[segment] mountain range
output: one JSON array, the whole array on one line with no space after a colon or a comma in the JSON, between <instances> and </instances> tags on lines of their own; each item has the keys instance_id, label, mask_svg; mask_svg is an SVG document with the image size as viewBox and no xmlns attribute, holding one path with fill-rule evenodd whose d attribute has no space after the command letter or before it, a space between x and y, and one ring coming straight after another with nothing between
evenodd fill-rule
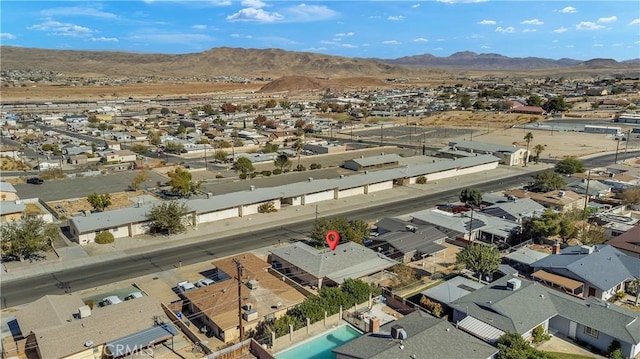
<instances>
[{"instance_id":1,"label":"mountain range","mask_svg":"<svg viewBox=\"0 0 640 359\"><path fill-rule=\"evenodd\" d=\"M403 57L395 59L361 58L351 58L304 52L296 52L277 49L250 49L221 47L198 53L174 55L99 51L56 50L0 46L0 57L3 70L32 70L53 71L76 76L139 76L170 77L231 76L274 77L293 75L301 75L323 77L351 77L364 76L387 77L427 76L454 70L497 71L524 71L550 69L604 69L637 72L640 59L619 62L612 59L595 59L584 61L563 58L558 60L534 57L514 58L492 53L482 54L467 51L455 53L446 57L439 57L428 54Z\"/></svg>"}]
</instances>

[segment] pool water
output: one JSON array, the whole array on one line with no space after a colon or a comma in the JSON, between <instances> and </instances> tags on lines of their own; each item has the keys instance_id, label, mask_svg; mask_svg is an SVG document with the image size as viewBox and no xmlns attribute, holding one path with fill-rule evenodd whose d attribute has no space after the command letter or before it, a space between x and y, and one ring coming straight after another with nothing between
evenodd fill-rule
<instances>
[{"instance_id":1,"label":"pool water","mask_svg":"<svg viewBox=\"0 0 640 359\"><path fill-rule=\"evenodd\" d=\"M336 357L332 350L361 336L362 334L348 325L345 325L340 327L315 338L309 341L306 341L276 355L276 359L335 359Z\"/></svg>"}]
</instances>

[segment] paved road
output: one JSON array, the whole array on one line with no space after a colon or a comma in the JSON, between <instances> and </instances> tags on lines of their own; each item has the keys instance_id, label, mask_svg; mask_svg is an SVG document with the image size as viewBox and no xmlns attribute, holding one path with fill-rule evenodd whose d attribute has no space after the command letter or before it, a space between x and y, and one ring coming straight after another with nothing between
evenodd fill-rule
<instances>
[{"instance_id":1,"label":"paved road","mask_svg":"<svg viewBox=\"0 0 640 359\"><path fill-rule=\"evenodd\" d=\"M0 283L1 307L5 308L30 302L48 294L63 294L69 286L73 292L127 279L171 269L180 260L185 264L192 264L276 244L278 240L291 241L302 238L311 230L312 220L305 220L274 227L221 238L214 238L215 234L203 234L201 242L146 253L80 267L73 268L42 275ZM456 200L460 189L453 189L438 193L360 209L345 213L347 217L368 220L409 213L419 208L429 208L439 203ZM528 183L535 173L528 173L498 181L493 181L473 186L481 191L495 191ZM611 164L615 155L609 154L584 161L589 168ZM634 157L634 153L618 155L618 159Z\"/></svg>"}]
</instances>

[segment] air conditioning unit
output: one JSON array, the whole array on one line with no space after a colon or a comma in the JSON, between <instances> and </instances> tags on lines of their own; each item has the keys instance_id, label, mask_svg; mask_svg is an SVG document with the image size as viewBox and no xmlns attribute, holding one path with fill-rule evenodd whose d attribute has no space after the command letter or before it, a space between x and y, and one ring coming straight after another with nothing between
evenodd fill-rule
<instances>
[{"instance_id":1,"label":"air conditioning unit","mask_svg":"<svg viewBox=\"0 0 640 359\"><path fill-rule=\"evenodd\" d=\"M509 290L514 291L518 290L521 286L521 280L516 278L512 278L506 282L506 286Z\"/></svg>"}]
</instances>

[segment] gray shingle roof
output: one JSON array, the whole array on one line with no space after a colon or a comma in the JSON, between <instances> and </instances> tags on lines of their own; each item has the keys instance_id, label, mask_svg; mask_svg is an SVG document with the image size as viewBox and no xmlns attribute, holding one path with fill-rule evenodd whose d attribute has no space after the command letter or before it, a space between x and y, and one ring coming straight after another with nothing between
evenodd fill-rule
<instances>
[{"instance_id":1,"label":"gray shingle roof","mask_svg":"<svg viewBox=\"0 0 640 359\"><path fill-rule=\"evenodd\" d=\"M522 334L548 319L558 315L598 330L628 343L640 344L640 314L615 305L606 306L605 302L592 297L582 300L544 286L539 283L520 278L521 288L514 291L506 289L506 281L514 277L506 276L455 301L451 306L501 330Z\"/></svg>"},{"instance_id":2,"label":"gray shingle roof","mask_svg":"<svg viewBox=\"0 0 640 359\"><path fill-rule=\"evenodd\" d=\"M416 311L397 321L391 322L381 327L380 332L376 333L369 333L337 348L332 352L354 358L373 359L394 359L408 357L413 354L418 358L456 359L461 358L489 358L498 352L498 349L456 328L446 320L433 318L420 311ZM393 325L400 325L406 332L408 336L403 342L404 348L400 349L399 342L392 339L389 333Z\"/></svg>"},{"instance_id":3,"label":"gray shingle roof","mask_svg":"<svg viewBox=\"0 0 640 359\"><path fill-rule=\"evenodd\" d=\"M556 271L565 276L581 281L590 283L600 289L606 291L616 286L620 283L635 277L640 277L640 259L629 256L609 245L598 245L592 254L579 254L580 247L570 247L566 248L559 254L551 255L533 263L532 266L537 269L544 269L552 272Z\"/></svg>"},{"instance_id":4,"label":"gray shingle roof","mask_svg":"<svg viewBox=\"0 0 640 359\"><path fill-rule=\"evenodd\" d=\"M529 265L550 255L549 253L544 253L526 248L521 248L514 252L512 252L506 255L505 258L521 263Z\"/></svg>"},{"instance_id":5,"label":"gray shingle roof","mask_svg":"<svg viewBox=\"0 0 640 359\"><path fill-rule=\"evenodd\" d=\"M529 198L523 198L515 201L511 201L498 203L483 209L482 212L488 215L501 218L504 217L509 220L515 221L523 217L531 217L544 211L545 207Z\"/></svg>"},{"instance_id":6,"label":"gray shingle roof","mask_svg":"<svg viewBox=\"0 0 640 359\"><path fill-rule=\"evenodd\" d=\"M328 249L318 250L301 242L297 242L281 247L275 248L269 251L274 255L277 256L317 278L327 277L337 283L341 283L348 278L358 278L390 267L398 263L375 252L370 249L353 242L347 242L337 245L335 252Z\"/></svg>"},{"instance_id":7,"label":"gray shingle roof","mask_svg":"<svg viewBox=\"0 0 640 359\"><path fill-rule=\"evenodd\" d=\"M426 225L420 227L416 232L416 233L404 231L388 232L379 236L376 240L386 242L402 253L408 253L415 250L425 253L429 253L429 250L441 250L441 246L436 244L435 241L446 240L448 236L433 226Z\"/></svg>"},{"instance_id":8,"label":"gray shingle roof","mask_svg":"<svg viewBox=\"0 0 640 359\"><path fill-rule=\"evenodd\" d=\"M484 286L485 285L461 276L457 276L445 282L421 292L421 294L445 304L448 304Z\"/></svg>"},{"instance_id":9,"label":"gray shingle roof","mask_svg":"<svg viewBox=\"0 0 640 359\"><path fill-rule=\"evenodd\" d=\"M1 201L0 204L0 215L5 215L17 213L21 213L25 210L26 206L23 201Z\"/></svg>"}]
</instances>

